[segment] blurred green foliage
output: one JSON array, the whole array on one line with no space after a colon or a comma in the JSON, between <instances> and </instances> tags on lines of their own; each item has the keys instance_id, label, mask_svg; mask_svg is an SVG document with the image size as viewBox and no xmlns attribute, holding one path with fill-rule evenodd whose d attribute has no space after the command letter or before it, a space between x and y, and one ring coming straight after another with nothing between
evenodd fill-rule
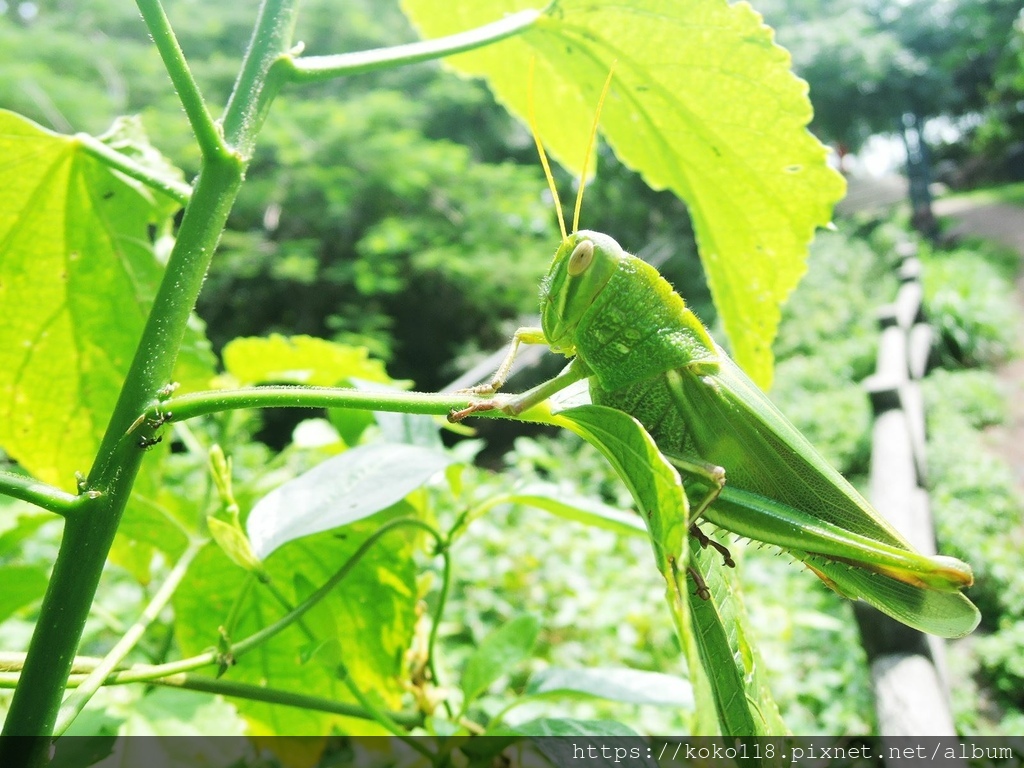
<instances>
[{"instance_id":1,"label":"blurred green foliage","mask_svg":"<svg viewBox=\"0 0 1024 768\"><path fill-rule=\"evenodd\" d=\"M930 322L938 334L937 351L944 365L971 367L996 363L1010 356L1019 342L1018 333L1020 313L1014 302L1014 287L1012 279L1016 273L1019 256L1004 249L993 247L974 247L969 244L952 250L923 251L925 297Z\"/></svg>"},{"instance_id":2,"label":"blurred green foliage","mask_svg":"<svg viewBox=\"0 0 1024 768\"><path fill-rule=\"evenodd\" d=\"M945 116L970 133L982 115L995 131L996 125L1022 139L1019 101L1021 92L1020 65L1021 48L1020 3L1016 0L906 0L896 5L882 0L763 0L756 5L777 32L779 41L793 53L795 70L809 82L815 111L814 128L831 140L843 143L853 151L872 134L894 132L903 113L912 112L922 118Z\"/></svg>"}]
</instances>

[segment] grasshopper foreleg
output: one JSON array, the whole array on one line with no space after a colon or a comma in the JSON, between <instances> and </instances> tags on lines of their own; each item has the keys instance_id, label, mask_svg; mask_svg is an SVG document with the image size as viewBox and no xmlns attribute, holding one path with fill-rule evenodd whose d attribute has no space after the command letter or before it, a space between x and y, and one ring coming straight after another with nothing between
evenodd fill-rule
<instances>
[{"instance_id":1,"label":"grasshopper foreleg","mask_svg":"<svg viewBox=\"0 0 1024 768\"><path fill-rule=\"evenodd\" d=\"M514 334L508 352L492 378L489 382L459 391L466 393L481 395L491 395L497 392L506 382L511 372L520 344L547 344L548 342L541 328L535 327L519 327Z\"/></svg>"},{"instance_id":2,"label":"grasshopper foreleg","mask_svg":"<svg viewBox=\"0 0 1024 768\"><path fill-rule=\"evenodd\" d=\"M556 376L519 395L492 398L471 404L465 408L451 412L448 416L449 422L458 422L470 415L484 411L499 410L506 415L515 416L545 400L570 385L590 375L590 370L576 357Z\"/></svg>"},{"instance_id":3,"label":"grasshopper foreleg","mask_svg":"<svg viewBox=\"0 0 1024 768\"><path fill-rule=\"evenodd\" d=\"M696 461L665 453L666 458L675 466L689 476L695 476L699 479L707 482L710 486L705 496L695 508L691 509L688 523L692 524L701 517L719 495L726 482L726 473L724 468L704 461Z\"/></svg>"}]
</instances>

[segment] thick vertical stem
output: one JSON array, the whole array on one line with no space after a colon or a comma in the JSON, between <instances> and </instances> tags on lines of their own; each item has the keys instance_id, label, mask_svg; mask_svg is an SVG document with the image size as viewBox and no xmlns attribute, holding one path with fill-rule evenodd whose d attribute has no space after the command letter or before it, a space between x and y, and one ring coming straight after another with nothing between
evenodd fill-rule
<instances>
[{"instance_id":1,"label":"thick vertical stem","mask_svg":"<svg viewBox=\"0 0 1024 768\"><path fill-rule=\"evenodd\" d=\"M152 436L153 429L145 425L127 435L129 427L154 401L159 390L169 382L189 318L243 176L260 120L276 88L266 82L272 63L287 50L294 21L296 0L265 0L239 81L226 114L232 125L226 135L235 150L205 144L203 165L178 232L178 236L135 355L88 479L88 489L100 493L67 522L51 579L30 645L22 675L4 725L3 735L32 738L0 738L0 765L39 768L48 762L49 744L71 667L109 550L115 535L144 453L139 441ZM170 69L183 64L172 58L164 61Z\"/></svg>"},{"instance_id":2,"label":"thick vertical stem","mask_svg":"<svg viewBox=\"0 0 1024 768\"><path fill-rule=\"evenodd\" d=\"M67 521L55 566L28 652L22 676L4 726L3 735L35 736L39 739L0 739L0 764L33 767L46 764L48 746L66 682L110 547L145 451L140 445L145 429L126 436L127 429L169 379L192 306L241 181L242 169L239 163L208 162L201 173L141 341L88 481L89 488L102 494L83 505L79 513Z\"/></svg>"}]
</instances>

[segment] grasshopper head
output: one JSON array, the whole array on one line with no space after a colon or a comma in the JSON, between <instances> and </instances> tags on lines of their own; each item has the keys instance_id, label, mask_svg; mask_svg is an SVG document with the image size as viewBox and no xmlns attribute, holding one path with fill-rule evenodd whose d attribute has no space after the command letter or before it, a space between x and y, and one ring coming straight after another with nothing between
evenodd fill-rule
<instances>
[{"instance_id":1,"label":"grasshopper head","mask_svg":"<svg viewBox=\"0 0 1024 768\"><path fill-rule=\"evenodd\" d=\"M547 274L541 284L541 304L542 328L552 350L570 356L575 353L574 335L579 321L616 270L623 253L618 243L609 236L593 231L583 230L568 236L557 251Z\"/></svg>"}]
</instances>

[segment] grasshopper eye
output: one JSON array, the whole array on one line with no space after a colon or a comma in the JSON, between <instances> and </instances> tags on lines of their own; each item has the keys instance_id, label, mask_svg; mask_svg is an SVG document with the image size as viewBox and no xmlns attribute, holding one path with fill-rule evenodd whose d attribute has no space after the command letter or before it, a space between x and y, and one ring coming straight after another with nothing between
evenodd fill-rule
<instances>
[{"instance_id":1,"label":"grasshopper eye","mask_svg":"<svg viewBox=\"0 0 1024 768\"><path fill-rule=\"evenodd\" d=\"M594 254L594 246L592 242L588 240L581 240L575 247L570 257L567 269L569 276L577 276L584 272L592 263Z\"/></svg>"}]
</instances>

